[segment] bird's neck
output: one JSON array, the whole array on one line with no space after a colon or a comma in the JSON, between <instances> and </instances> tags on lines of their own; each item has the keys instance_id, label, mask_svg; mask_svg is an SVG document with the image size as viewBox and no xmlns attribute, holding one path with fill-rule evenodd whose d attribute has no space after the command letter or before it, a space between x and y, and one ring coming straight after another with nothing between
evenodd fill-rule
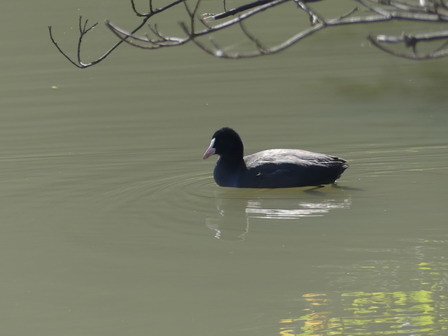
<instances>
[{"instance_id":1,"label":"bird's neck","mask_svg":"<svg viewBox=\"0 0 448 336\"><path fill-rule=\"evenodd\" d=\"M234 156L230 158L221 156L217 162L214 171L214 177L217 184L221 186L228 187L238 187L240 184L240 179L243 174L247 168L243 159L236 160Z\"/></svg>"},{"instance_id":2,"label":"bird's neck","mask_svg":"<svg viewBox=\"0 0 448 336\"><path fill-rule=\"evenodd\" d=\"M221 155L217 163L217 164L230 170L246 170L245 160L244 162L243 156L229 156Z\"/></svg>"}]
</instances>

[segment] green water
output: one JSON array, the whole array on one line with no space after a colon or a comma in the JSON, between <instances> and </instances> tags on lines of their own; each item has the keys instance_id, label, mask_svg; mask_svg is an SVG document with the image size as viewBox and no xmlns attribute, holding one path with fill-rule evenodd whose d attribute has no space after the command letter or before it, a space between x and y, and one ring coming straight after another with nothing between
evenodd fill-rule
<instances>
[{"instance_id":1,"label":"green water","mask_svg":"<svg viewBox=\"0 0 448 336\"><path fill-rule=\"evenodd\" d=\"M106 17L130 26L132 19L129 4L71 2L63 0L24 4L16 2L3 3L4 29L11 29L2 42L0 101L0 255L1 279L0 330L1 335L222 335L443 335L448 328L447 299L448 237L446 204L448 175L447 60L416 63L387 56L365 43L366 27L334 29L274 57L237 61L216 60L191 46L148 52L124 47L99 66L82 71L74 68L50 45L45 26L52 24L61 43L69 50L75 45L77 14L101 21ZM215 129L228 125L240 131L247 153L270 148L299 148L338 155L348 160L351 165L335 188L272 190L246 190L218 188L212 178L214 159L200 159ZM114 38L100 26L83 49L86 59L93 58Z\"/></svg>"}]
</instances>

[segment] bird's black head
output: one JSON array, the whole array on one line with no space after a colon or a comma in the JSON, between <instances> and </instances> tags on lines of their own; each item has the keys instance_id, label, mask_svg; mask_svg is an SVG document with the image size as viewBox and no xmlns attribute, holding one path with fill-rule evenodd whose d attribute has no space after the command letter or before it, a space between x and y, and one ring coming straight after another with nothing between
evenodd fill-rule
<instances>
[{"instance_id":1,"label":"bird's black head","mask_svg":"<svg viewBox=\"0 0 448 336\"><path fill-rule=\"evenodd\" d=\"M243 158L244 149L242 141L240 137L237 132L227 126L218 130L213 134L212 139L210 145L204 154L203 159L207 158L214 154L219 154L222 158L240 160Z\"/></svg>"}]
</instances>

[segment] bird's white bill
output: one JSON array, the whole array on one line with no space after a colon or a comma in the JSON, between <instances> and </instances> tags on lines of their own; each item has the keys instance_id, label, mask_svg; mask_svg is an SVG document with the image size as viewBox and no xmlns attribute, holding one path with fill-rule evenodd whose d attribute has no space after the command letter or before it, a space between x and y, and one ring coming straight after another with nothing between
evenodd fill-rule
<instances>
[{"instance_id":1,"label":"bird's white bill","mask_svg":"<svg viewBox=\"0 0 448 336\"><path fill-rule=\"evenodd\" d=\"M214 137L211 141L209 146L203 155L203 159L206 159L211 156L215 154L216 151L214 147L215 139Z\"/></svg>"}]
</instances>

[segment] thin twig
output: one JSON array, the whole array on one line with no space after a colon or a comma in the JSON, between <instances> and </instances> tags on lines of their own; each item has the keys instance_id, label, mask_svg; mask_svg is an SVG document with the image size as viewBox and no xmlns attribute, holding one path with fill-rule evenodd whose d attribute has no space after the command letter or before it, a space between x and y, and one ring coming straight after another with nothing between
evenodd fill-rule
<instances>
[{"instance_id":1,"label":"thin twig","mask_svg":"<svg viewBox=\"0 0 448 336\"><path fill-rule=\"evenodd\" d=\"M310 19L311 25L314 25L320 22L321 23L325 23L325 22L324 18L319 15L307 5L306 5L305 1L296 0L292 0L296 3L297 7L298 7L307 13Z\"/></svg>"},{"instance_id":2,"label":"thin twig","mask_svg":"<svg viewBox=\"0 0 448 336\"><path fill-rule=\"evenodd\" d=\"M90 67L99 63L105 59L124 42L145 26L151 17L167 10L185 1L186 0L175 0L159 8L153 9L152 5L152 1L150 1L150 11L147 15L137 12L134 0L131 0L131 5L136 15L142 17L142 21L128 34L129 36L122 38L111 47L101 56L92 62L86 63L82 62L81 57L81 48L85 35L98 24L96 23L90 27L87 26L88 20L86 20L82 26L82 16L79 17L79 29L80 35L78 39L77 50L77 61L75 61L65 52L62 49L56 41L53 35L52 26L48 26L50 37L50 39L59 52L71 63L77 67L82 69Z\"/></svg>"},{"instance_id":3,"label":"thin twig","mask_svg":"<svg viewBox=\"0 0 448 336\"><path fill-rule=\"evenodd\" d=\"M228 10L225 9L225 12L213 15L213 19L217 20L225 18L239 13L246 10L256 7L260 6L273 1L274 0L258 0L251 3L247 4Z\"/></svg>"},{"instance_id":4,"label":"thin twig","mask_svg":"<svg viewBox=\"0 0 448 336\"><path fill-rule=\"evenodd\" d=\"M416 54L415 51L411 54L400 52L386 47L376 39L378 38L374 36L370 35L367 38L374 46L383 51L394 56L414 60L427 60L439 58L446 57L448 56L448 49L444 49L438 50L420 55Z\"/></svg>"},{"instance_id":5,"label":"thin twig","mask_svg":"<svg viewBox=\"0 0 448 336\"><path fill-rule=\"evenodd\" d=\"M147 14L142 13L138 11L136 7L135 2L134 0L131 0L131 6L133 10L136 15L136 16L141 17L147 16Z\"/></svg>"},{"instance_id":6,"label":"thin twig","mask_svg":"<svg viewBox=\"0 0 448 336\"><path fill-rule=\"evenodd\" d=\"M52 26L48 26L49 33L50 37L50 39L53 44L62 55L71 63L75 66L79 68L84 68L70 58L61 48L54 38L52 30Z\"/></svg>"},{"instance_id":7,"label":"thin twig","mask_svg":"<svg viewBox=\"0 0 448 336\"><path fill-rule=\"evenodd\" d=\"M210 28L205 29L200 31L195 31L190 29L192 25L190 23L190 28L183 22L179 23L183 30L188 34L188 33L193 37L199 37L204 35L208 35L215 32L225 29L233 25L237 24L241 21L248 19L266 10L282 4L291 1L289 0L274 0L271 2L266 4L242 14L235 18L226 21Z\"/></svg>"},{"instance_id":8,"label":"thin twig","mask_svg":"<svg viewBox=\"0 0 448 336\"><path fill-rule=\"evenodd\" d=\"M242 31L247 37L250 41L252 41L260 52L262 54L263 54L267 53L267 49L263 45L257 38L248 31L243 21L240 21L239 24Z\"/></svg>"},{"instance_id":9,"label":"thin twig","mask_svg":"<svg viewBox=\"0 0 448 336\"><path fill-rule=\"evenodd\" d=\"M130 45L143 49L158 49L164 47L176 46L187 43L189 39L187 38L165 37L159 32L155 29L151 27L152 32L160 39L155 40L150 38L147 34L145 38L144 38L133 35L125 31L106 20L106 26L119 38L124 42ZM134 40L146 44L135 43Z\"/></svg>"}]
</instances>

